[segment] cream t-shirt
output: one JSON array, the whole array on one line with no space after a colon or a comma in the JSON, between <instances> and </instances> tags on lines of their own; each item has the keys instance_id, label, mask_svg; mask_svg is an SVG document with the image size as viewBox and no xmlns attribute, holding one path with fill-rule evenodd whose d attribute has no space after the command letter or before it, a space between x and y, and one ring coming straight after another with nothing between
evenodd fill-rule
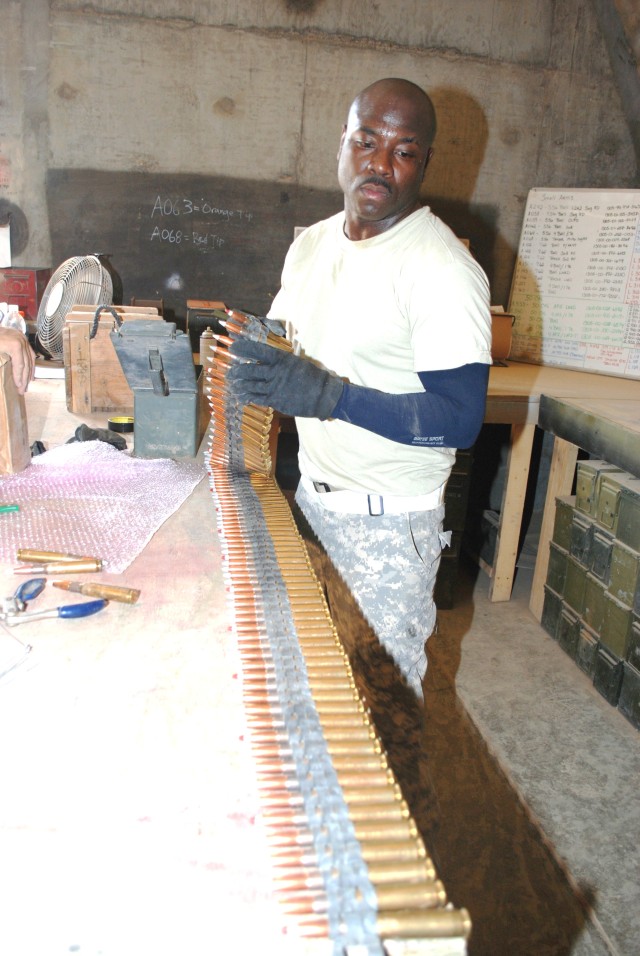
<instances>
[{"instance_id":1,"label":"cream t-shirt","mask_svg":"<svg viewBox=\"0 0 640 956\"><path fill-rule=\"evenodd\" d=\"M295 350L350 382L395 394L423 390L417 372L455 368L468 363L491 363L491 328L488 281L482 269L446 225L425 206L399 222L395 227L371 239L351 241L343 234L344 212L307 228L292 244L285 260L281 286L268 315L284 321ZM342 421L299 418L296 423L300 440L299 468L304 475L342 489L401 495L423 494L440 486L447 479L455 457L455 449L407 446Z\"/></svg>"}]
</instances>

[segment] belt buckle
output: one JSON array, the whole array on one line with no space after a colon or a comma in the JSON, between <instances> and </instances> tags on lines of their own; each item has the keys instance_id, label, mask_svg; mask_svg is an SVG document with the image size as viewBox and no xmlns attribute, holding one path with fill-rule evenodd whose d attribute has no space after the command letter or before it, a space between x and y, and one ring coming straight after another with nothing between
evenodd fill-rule
<instances>
[{"instance_id":1,"label":"belt buckle","mask_svg":"<svg viewBox=\"0 0 640 956\"><path fill-rule=\"evenodd\" d=\"M383 496L378 494L368 494L367 496L369 513L370 516L380 516L384 515L384 505ZM377 499L379 510L372 510L372 500L374 500Z\"/></svg>"},{"instance_id":2,"label":"belt buckle","mask_svg":"<svg viewBox=\"0 0 640 956\"><path fill-rule=\"evenodd\" d=\"M324 482L317 481L313 481L314 490L318 493L331 493L331 486Z\"/></svg>"}]
</instances>

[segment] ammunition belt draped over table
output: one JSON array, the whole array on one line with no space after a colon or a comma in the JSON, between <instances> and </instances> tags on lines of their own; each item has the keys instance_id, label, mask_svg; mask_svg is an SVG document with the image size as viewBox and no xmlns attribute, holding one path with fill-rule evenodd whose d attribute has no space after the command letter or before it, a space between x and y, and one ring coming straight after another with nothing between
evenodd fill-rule
<instances>
[{"instance_id":1,"label":"ammunition belt draped over table","mask_svg":"<svg viewBox=\"0 0 640 956\"><path fill-rule=\"evenodd\" d=\"M326 942L321 952L381 954L405 953L464 954L470 927L468 913L451 906L389 765L365 705L358 694L349 665L286 500L273 479L270 451L271 409L239 406L224 386L229 361L224 342L220 342L201 358L207 373L207 389L212 415L205 456L215 502L235 636L242 661L243 700L251 736L257 785L272 859L273 877L290 936ZM269 340L275 347L289 347L270 333Z\"/></svg>"}]
</instances>

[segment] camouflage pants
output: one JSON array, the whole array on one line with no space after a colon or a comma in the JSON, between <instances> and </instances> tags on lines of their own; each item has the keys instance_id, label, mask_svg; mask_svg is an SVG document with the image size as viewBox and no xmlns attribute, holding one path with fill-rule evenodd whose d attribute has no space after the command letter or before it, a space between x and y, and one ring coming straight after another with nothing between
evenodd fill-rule
<instances>
[{"instance_id":1,"label":"camouflage pants","mask_svg":"<svg viewBox=\"0 0 640 956\"><path fill-rule=\"evenodd\" d=\"M418 699L423 700L422 683L427 665L425 645L435 626L436 614L433 593L442 547L449 537L442 532L444 506L428 511L376 516L338 513L326 509L313 494L298 486L296 502L381 643L392 658Z\"/></svg>"}]
</instances>

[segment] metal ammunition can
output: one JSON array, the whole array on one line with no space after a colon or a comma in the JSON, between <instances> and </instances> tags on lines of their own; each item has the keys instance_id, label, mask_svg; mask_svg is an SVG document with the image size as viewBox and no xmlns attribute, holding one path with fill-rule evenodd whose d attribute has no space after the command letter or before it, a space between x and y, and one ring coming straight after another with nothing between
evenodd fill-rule
<instances>
[{"instance_id":1,"label":"metal ammunition can","mask_svg":"<svg viewBox=\"0 0 640 956\"><path fill-rule=\"evenodd\" d=\"M626 478L633 477L626 473L621 471L612 473L603 473L600 477L595 513L595 517L598 524L615 535L618 523L618 516L620 500L621 482Z\"/></svg>"},{"instance_id":2,"label":"metal ammunition can","mask_svg":"<svg viewBox=\"0 0 640 956\"><path fill-rule=\"evenodd\" d=\"M599 646L596 653L593 683L597 691L613 706L617 705L620 694L623 670L623 662L613 654L605 647Z\"/></svg>"},{"instance_id":3,"label":"metal ammunition can","mask_svg":"<svg viewBox=\"0 0 640 956\"><path fill-rule=\"evenodd\" d=\"M575 658L580 630L580 618L569 609L568 607L564 606L561 612L558 625L558 643L570 657Z\"/></svg>"},{"instance_id":4,"label":"metal ammunition can","mask_svg":"<svg viewBox=\"0 0 640 956\"><path fill-rule=\"evenodd\" d=\"M634 620L632 624L629 646L627 656L628 662L640 672L640 621Z\"/></svg>"},{"instance_id":5,"label":"metal ammunition can","mask_svg":"<svg viewBox=\"0 0 640 956\"><path fill-rule=\"evenodd\" d=\"M557 545L552 541L550 543L549 560L546 583L548 587L560 595L564 594L564 589L566 574L568 552Z\"/></svg>"},{"instance_id":6,"label":"metal ammunition can","mask_svg":"<svg viewBox=\"0 0 640 956\"><path fill-rule=\"evenodd\" d=\"M631 608L633 605L640 576L640 554L617 539L612 547L609 592L624 605Z\"/></svg>"},{"instance_id":7,"label":"metal ammunition can","mask_svg":"<svg viewBox=\"0 0 640 956\"><path fill-rule=\"evenodd\" d=\"M640 671L626 662L623 662L623 672L620 693L618 703L618 709L632 724L635 728L640 729Z\"/></svg>"},{"instance_id":8,"label":"metal ammunition can","mask_svg":"<svg viewBox=\"0 0 640 956\"><path fill-rule=\"evenodd\" d=\"M633 616L631 609L621 603L609 593L605 591L604 600L604 618L601 633L601 643L620 659L626 658L630 645Z\"/></svg>"},{"instance_id":9,"label":"metal ammunition can","mask_svg":"<svg viewBox=\"0 0 640 956\"><path fill-rule=\"evenodd\" d=\"M553 542L561 548L568 551L570 546L570 540L572 519L575 508L576 500L575 496L556 497L556 505L552 538Z\"/></svg>"},{"instance_id":10,"label":"metal ammunition can","mask_svg":"<svg viewBox=\"0 0 640 956\"><path fill-rule=\"evenodd\" d=\"M563 605L562 596L546 584L544 587L544 596L542 613L541 618L541 625L545 632L555 640L557 640L559 620Z\"/></svg>"},{"instance_id":11,"label":"metal ammunition can","mask_svg":"<svg viewBox=\"0 0 640 956\"><path fill-rule=\"evenodd\" d=\"M591 545L591 554L590 571L607 586L609 581L612 547L614 539L613 536L601 529L595 528L593 534Z\"/></svg>"},{"instance_id":12,"label":"metal ammunition can","mask_svg":"<svg viewBox=\"0 0 640 956\"><path fill-rule=\"evenodd\" d=\"M464 531L468 504L470 484L470 475L453 470L447 482L444 502L446 521L445 527L454 531Z\"/></svg>"},{"instance_id":13,"label":"metal ammunition can","mask_svg":"<svg viewBox=\"0 0 640 956\"><path fill-rule=\"evenodd\" d=\"M589 571L586 575L583 614L583 620L595 633L600 634L604 624L604 617L605 603L604 598L606 589L605 584L592 574Z\"/></svg>"},{"instance_id":14,"label":"metal ammunition can","mask_svg":"<svg viewBox=\"0 0 640 956\"><path fill-rule=\"evenodd\" d=\"M598 635L589 628L584 625L580 627L575 658L576 662L583 672L593 679L595 669L595 660L598 643Z\"/></svg>"},{"instance_id":15,"label":"metal ammunition can","mask_svg":"<svg viewBox=\"0 0 640 956\"><path fill-rule=\"evenodd\" d=\"M591 561L591 551L594 525L590 518L576 511L573 515L572 519L570 535L570 553L584 568L589 568Z\"/></svg>"},{"instance_id":16,"label":"metal ammunition can","mask_svg":"<svg viewBox=\"0 0 640 956\"><path fill-rule=\"evenodd\" d=\"M576 507L579 511L595 517L599 486L600 476L606 473L620 471L617 467L603 460L597 459L578 461L576 473Z\"/></svg>"},{"instance_id":17,"label":"metal ammunition can","mask_svg":"<svg viewBox=\"0 0 640 956\"><path fill-rule=\"evenodd\" d=\"M640 479L630 476L621 483L620 493L619 514L617 533L618 539L635 550L640 551Z\"/></svg>"},{"instance_id":18,"label":"metal ammunition can","mask_svg":"<svg viewBox=\"0 0 640 956\"><path fill-rule=\"evenodd\" d=\"M564 602L575 611L580 616L583 612L587 571L575 558L568 554L563 594Z\"/></svg>"}]
</instances>

